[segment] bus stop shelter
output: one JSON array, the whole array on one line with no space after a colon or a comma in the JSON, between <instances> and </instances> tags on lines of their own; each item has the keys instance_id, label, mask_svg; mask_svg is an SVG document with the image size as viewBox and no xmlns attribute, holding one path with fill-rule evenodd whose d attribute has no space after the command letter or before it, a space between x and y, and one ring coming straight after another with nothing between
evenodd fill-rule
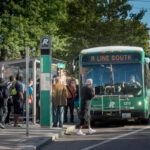
<instances>
[{"instance_id":1,"label":"bus stop shelter","mask_svg":"<svg viewBox=\"0 0 150 150\"><path fill-rule=\"evenodd\" d=\"M16 76L17 73L22 73L23 75L23 82L25 85L26 81L26 60L24 59L15 59L17 60L1 61L0 64L0 76L5 79L6 82L9 81L9 77L12 75ZM36 122L36 97L37 91L36 93L37 79L39 78L40 70L40 57L30 58L29 69L29 78L33 79L33 99L32 116L29 117L32 118L33 123L35 124ZM53 58L52 61L52 75L59 76L62 69L65 70L66 62L67 61L60 60ZM23 116L24 118L26 117L24 116Z\"/></svg>"}]
</instances>

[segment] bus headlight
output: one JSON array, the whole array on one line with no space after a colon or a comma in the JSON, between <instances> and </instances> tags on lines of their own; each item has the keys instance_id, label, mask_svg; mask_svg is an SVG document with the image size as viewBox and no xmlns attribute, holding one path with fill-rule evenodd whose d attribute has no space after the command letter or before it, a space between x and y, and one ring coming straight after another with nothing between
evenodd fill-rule
<instances>
[{"instance_id":1,"label":"bus headlight","mask_svg":"<svg viewBox=\"0 0 150 150\"><path fill-rule=\"evenodd\" d=\"M142 104L141 100L140 102L139 100L138 105L141 106Z\"/></svg>"}]
</instances>

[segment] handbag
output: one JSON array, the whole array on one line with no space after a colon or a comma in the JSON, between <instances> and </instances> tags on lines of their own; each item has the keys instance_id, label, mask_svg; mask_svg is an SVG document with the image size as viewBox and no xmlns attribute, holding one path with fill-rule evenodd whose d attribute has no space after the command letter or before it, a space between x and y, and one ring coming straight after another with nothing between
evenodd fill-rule
<instances>
[{"instance_id":1,"label":"handbag","mask_svg":"<svg viewBox=\"0 0 150 150\"><path fill-rule=\"evenodd\" d=\"M67 88L71 95L73 100L75 99L75 97L72 93L69 87L67 85Z\"/></svg>"}]
</instances>

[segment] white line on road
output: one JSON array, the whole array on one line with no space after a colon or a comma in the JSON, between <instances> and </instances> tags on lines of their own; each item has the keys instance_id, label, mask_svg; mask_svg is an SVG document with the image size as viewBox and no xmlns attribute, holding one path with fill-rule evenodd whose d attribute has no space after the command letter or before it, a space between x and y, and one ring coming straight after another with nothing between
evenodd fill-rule
<instances>
[{"instance_id":1,"label":"white line on road","mask_svg":"<svg viewBox=\"0 0 150 150\"><path fill-rule=\"evenodd\" d=\"M114 137L107 140L105 140L97 144L92 145L88 147L81 149L82 150L89 150L102 145L110 142L114 140L116 140L130 135L135 134L144 130L150 128L150 126L146 126L146 127L133 131L125 134L123 134L119 136Z\"/></svg>"}]
</instances>

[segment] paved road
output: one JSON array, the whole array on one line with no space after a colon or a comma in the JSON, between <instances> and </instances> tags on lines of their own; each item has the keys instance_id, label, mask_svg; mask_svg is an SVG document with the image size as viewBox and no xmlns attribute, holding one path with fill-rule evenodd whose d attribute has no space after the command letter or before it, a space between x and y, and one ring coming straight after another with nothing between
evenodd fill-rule
<instances>
[{"instance_id":1,"label":"paved road","mask_svg":"<svg viewBox=\"0 0 150 150\"><path fill-rule=\"evenodd\" d=\"M97 124L94 129L96 129L96 133L92 135L80 136L76 135L76 133L71 133L70 135L66 135L54 142L48 144L44 146L41 150L46 150L50 149L57 150L81 150L79 149L86 150L150 150L150 126L148 125L140 125L130 124L123 126L116 125L102 124ZM87 132L87 128L82 131Z\"/></svg>"}]
</instances>

